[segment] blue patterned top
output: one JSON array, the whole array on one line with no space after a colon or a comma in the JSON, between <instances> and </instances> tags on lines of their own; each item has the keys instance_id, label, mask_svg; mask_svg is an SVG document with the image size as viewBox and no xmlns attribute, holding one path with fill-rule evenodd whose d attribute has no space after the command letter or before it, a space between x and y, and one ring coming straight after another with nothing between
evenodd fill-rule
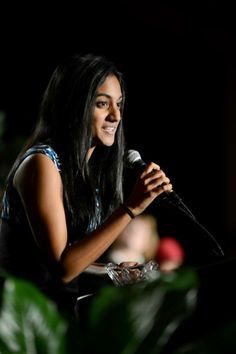
<instances>
[{"instance_id":1,"label":"blue patterned top","mask_svg":"<svg viewBox=\"0 0 236 354\"><path fill-rule=\"evenodd\" d=\"M27 150L20 160L16 168L17 169L24 159L33 154L38 153L42 153L46 155L52 160L56 167L59 172L61 172L61 165L57 154L49 145L43 144L39 144L34 146ZM10 208L12 207L10 201L10 194L12 189L10 186L5 192L3 196L3 200L2 202L3 204L1 216L2 219L10 219L11 212ZM15 211L16 215L19 211Z\"/></svg>"},{"instance_id":2,"label":"blue patterned top","mask_svg":"<svg viewBox=\"0 0 236 354\"><path fill-rule=\"evenodd\" d=\"M9 178L3 200L3 207L1 215L0 230L0 268L14 275L31 281L37 285L51 297L57 301L61 302L65 295L65 289L70 295L72 290L77 295L80 288L83 294L84 289L80 277L75 278L73 281L66 285L62 283L54 264L51 264L51 260L46 257L35 241L20 197L13 185L14 174L22 162L29 156L36 153L41 153L47 155L53 162L60 174L61 172L61 165L57 153L48 144L37 144L26 151L18 160ZM96 190L96 214L94 220L90 219L86 229L88 233L94 230L98 226L101 221L101 203L99 197L99 190ZM81 237L77 235L69 235L68 245L74 241L74 237ZM85 287L87 290L87 280Z\"/></svg>"},{"instance_id":3,"label":"blue patterned top","mask_svg":"<svg viewBox=\"0 0 236 354\"><path fill-rule=\"evenodd\" d=\"M37 144L26 151L18 160L8 180L6 189L3 198L3 207L1 215L0 232L0 268L11 274L22 277L35 283L43 290L49 291L51 289L61 287L60 279L58 280L57 276L53 276L54 272L50 263L38 246L34 238L20 197L13 185L14 174L22 162L29 156L36 153L42 153L48 156L53 162L60 173L61 167L57 154L49 145L43 144Z\"/></svg>"}]
</instances>

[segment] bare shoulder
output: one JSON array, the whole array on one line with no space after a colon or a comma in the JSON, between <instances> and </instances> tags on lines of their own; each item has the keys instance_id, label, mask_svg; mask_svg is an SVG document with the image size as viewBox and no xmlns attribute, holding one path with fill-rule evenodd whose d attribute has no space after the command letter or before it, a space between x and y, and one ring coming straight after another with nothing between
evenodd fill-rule
<instances>
[{"instance_id":1,"label":"bare shoulder","mask_svg":"<svg viewBox=\"0 0 236 354\"><path fill-rule=\"evenodd\" d=\"M61 177L59 172L54 163L47 155L40 153L35 153L25 158L18 168L16 172L13 180L13 184L17 189L22 187L26 184L29 188L31 184L35 185L42 184L46 180L51 181L50 185L55 183L59 185L61 184Z\"/></svg>"}]
</instances>

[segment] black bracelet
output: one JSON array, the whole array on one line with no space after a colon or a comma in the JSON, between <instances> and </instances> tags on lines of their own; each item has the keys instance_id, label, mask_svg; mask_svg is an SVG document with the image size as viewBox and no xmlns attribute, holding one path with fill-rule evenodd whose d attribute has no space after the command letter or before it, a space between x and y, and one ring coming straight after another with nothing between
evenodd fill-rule
<instances>
[{"instance_id":1,"label":"black bracelet","mask_svg":"<svg viewBox=\"0 0 236 354\"><path fill-rule=\"evenodd\" d=\"M127 214L133 219L135 218L135 216L131 210L130 210L123 202L120 206L124 209Z\"/></svg>"}]
</instances>

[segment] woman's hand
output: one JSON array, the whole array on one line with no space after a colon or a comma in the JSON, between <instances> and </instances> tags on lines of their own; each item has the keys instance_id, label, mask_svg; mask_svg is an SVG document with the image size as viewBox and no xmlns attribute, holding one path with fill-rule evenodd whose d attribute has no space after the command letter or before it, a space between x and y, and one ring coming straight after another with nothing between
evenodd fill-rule
<instances>
[{"instance_id":1,"label":"woman's hand","mask_svg":"<svg viewBox=\"0 0 236 354\"><path fill-rule=\"evenodd\" d=\"M134 215L136 216L142 213L153 201L153 200L164 192L172 191L172 185L170 182L170 180L161 169L160 166L152 162L147 165L145 169L139 177L136 182L130 195L125 203L127 207L131 210Z\"/></svg>"}]
</instances>

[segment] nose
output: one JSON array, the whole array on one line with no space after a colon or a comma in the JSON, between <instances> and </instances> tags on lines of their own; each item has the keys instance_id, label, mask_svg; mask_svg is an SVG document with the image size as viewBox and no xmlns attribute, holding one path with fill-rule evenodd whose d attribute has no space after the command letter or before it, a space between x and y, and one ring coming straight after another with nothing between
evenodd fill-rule
<instances>
[{"instance_id":1,"label":"nose","mask_svg":"<svg viewBox=\"0 0 236 354\"><path fill-rule=\"evenodd\" d=\"M121 118L120 108L116 105L118 104L112 104L110 107L109 114L108 116L109 120L114 121L119 121Z\"/></svg>"}]
</instances>

